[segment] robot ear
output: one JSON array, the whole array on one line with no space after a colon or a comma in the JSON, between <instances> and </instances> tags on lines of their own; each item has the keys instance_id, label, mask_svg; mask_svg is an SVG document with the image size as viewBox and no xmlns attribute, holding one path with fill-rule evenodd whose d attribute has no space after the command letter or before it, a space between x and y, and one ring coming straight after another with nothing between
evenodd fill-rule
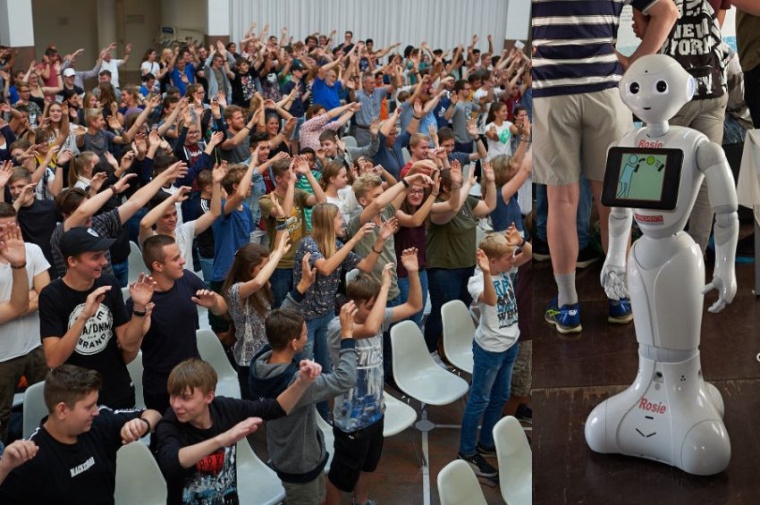
<instances>
[{"instance_id":1,"label":"robot ear","mask_svg":"<svg viewBox=\"0 0 760 505\"><path fill-rule=\"evenodd\" d=\"M694 78L695 77L689 76L686 87L687 102L691 100L695 93L696 82Z\"/></svg>"}]
</instances>

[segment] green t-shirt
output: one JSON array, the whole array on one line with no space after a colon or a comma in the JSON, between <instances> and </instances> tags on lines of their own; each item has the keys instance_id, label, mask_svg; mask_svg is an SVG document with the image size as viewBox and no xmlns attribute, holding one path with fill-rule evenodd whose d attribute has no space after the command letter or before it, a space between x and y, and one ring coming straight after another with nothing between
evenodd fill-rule
<instances>
[{"instance_id":1,"label":"green t-shirt","mask_svg":"<svg viewBox=\"0 0 760 505\"><path fill-rule=\"evenodd\" d=\"M371 274L373 278L382 284L382 273L384 265L396 262L394 237L390 236L385 242L381 253ZM376 227L373 233L367 234L354 248L354 252L363 258L367 257L370 253L379 233L379 227ZM351 219L346 228L346 238L350 238L358 231L361 226L360 220L361 214L360 214ZM391 285L388 296L389 301L395 298L400 294L396 269L393 269ZM381 220L385 221L395 216L396 210L394 206L389 203L380 213Z\"/></svg>"},{"instance_id":2,"label":"green t-shirt","mask_svg":"<svg viewBox=\"0 0 760 505\"><path fill-rule=\"evenodd\" d=\"M479 221L472 212L480 200L476 197L468 196L458 213L448 222L442 225L437 225L431 222L427 230L426 243L427 268L444 268L451 269L471 267L475 265L475 254L476 228Z\"/></svg>"}]
</instances>

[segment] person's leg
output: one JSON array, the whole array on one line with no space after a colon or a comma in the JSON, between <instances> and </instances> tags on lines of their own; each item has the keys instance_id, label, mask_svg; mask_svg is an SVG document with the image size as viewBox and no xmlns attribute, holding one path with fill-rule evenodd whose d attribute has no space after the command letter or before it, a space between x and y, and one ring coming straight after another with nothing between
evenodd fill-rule
<instances>
[{"instance_id":1,"label":"person's leg","mask_svg":"<svg viewBox=\"0 0 760 505\"><path fill-rule=\"evenodd\" d=\"M239 384L241 392L241 399L254 400L256 399L252 397L250 391L249 382L250 368L247 366L243 366L237 365L236 368Z\"/></svg>"},{"instance_id":2,"label":"person's leg","mask_svg":"<svg viewBox=\"0 0 760 505\"><path fill-rule=\"evenodd\" d=\"M477 431L481 416L488 406L491 389L497 376L502 360L498 353L489 352L480 347L477 342L473 341L473 353L474 365L471 385L462 420L459 451L460 457L469 457L477 454L476 445Z\"/></svg>"},{"instance_id":3,"label":"person's leg","mask_svg":"<svg viewBox=\"0 0 760 505\"><path fill-rule=\"evenodd\" d=\"M383 429L384 427L384 416L379 421L361 431L363 436L367 437L367 449L360 475L353 492L354 498L354 503L358 505L367 505L369 498L369 492L370 476L377 468L381 456L384 443Z\"/></svg>"},{"instance_id":4,"label":"person's leg","mask_svg":"<svg viewBox=\"0 0 760 505\"><path fill-rule=\"evenodd\" d=\"M691 128L695 129L706 135L710 141L722 145L724 129L723 128L728 95L724 93L723 97L695 101L698 108L696 116L691 123ZM704 255L713 226L714 213L709 200L707 184L704 180L698 193L689 221L689 234L699 246Z\"/></svg>"},{"instance_id":5,"label":"person's leg","mask_svg":"<svg viewBox=\"0 0 760 505\"><path fill-rule=\"evenodd\" d=\"M547 185L548 206L547 235L549 247L552 252L551 260L555 278L559 276L570 276L574 277L579 249L576 222L579 194L579 183L575 183L559 186ZM579 303L573 281L571 286L558 286L560 289L558 303L559 307Z\"/></svg>"},{"instance_id":6,"label":"person's leg","mask_svg":"<svg viewBox=\"0 0 760 505\"><path fill-rule=\"evenodd\" d=\"M383 359L384 379L386 383L394 384L393 375L392 352L392 345L390 335L390 330L393 325L391 325L387 331L383 332ZM387 301L386 306L388 308L396 307L404 303L400 295L399 295L393 299Z\"/></svg>"},{"instance_id":7,"label":"person's leg","mask_svg":"<svg viewBox=\"0 0 760 505\"><path fill-rule=\"evenodd\" d=\"M13 400L17 384L23 372L24 366L24 357L23 356L8 360L0 363L0 442L7 442L8 432L8 428Z\"/></svg>"},{"instance_id":8,"label":"person's leg","mask_svg":"<svg viewBox=\"0 0 760 505\"><path fill-rule=\"evenodd\" d=\"M503 407L509 398L511 385L512 373L514 364L519 352L519 343L517 343L504 353L501 353L501 362L490 392L488 404L484 412L483 417L479 440L480 445L487 448L494 448L493 429L496 423L501 419Z\"/></svg>"},{"instance_id":9,"label":"person's leg","mask_svg":"<svg viewBox=\"0 0 760 505\"><path fill-rule=\"evenodd\" d=\"M272 306L273 309L279 308L289 292L292 290L293 284L293 268L277 268L270 279L270 283L274 299Z\"/></svg>"},{"instance_id":10,"label":"person's leg","mask_svg":"<svg viewBox=\"0 0 760 505\"><path fill-rule=\"evenodd\" d=\"M457 299L458 293L458 287L453 285L451 272L449 269L437 268L428 269L428 277L431 305L431 311L425 324L425 340L429 352L435 352L438 348L438 344L442 331L441 308L446 302Z\"/></svg>"},{"instance_id":11,"label":"person's leg","mask_svg":"<svg viewBox=\"0 0 760 505\"><path fill-rule=\"evenodd\" d=\"M204 281L206 285L210 288L210 280L213 268L213 258L209 258L199 257L201 269Z\"/></svg>"},{"instance_id":12,"label":"person's leg","mask_svg":"<svg viewBox=\"0 0 760 505\"><path fill-rule=\"evenodd\" d=\"M331 312L313 321L316 322L313 333L313 344L314 360L322 366L322 370L328 371L332 371L332 365L329 353L329 348L327 340L327 332L328 324L334 317ZM329 418L329 404L327 400L317 403L317 410L320 416L326 420Z\"/></svg>"},{"instance_id":13,"label":"person's leg","mask_svg":"<svg viewBox=\"0 0 760 505\"><path fill-rule=\"evenodd\" d=\"M129 272L129 266L128 261L119 263L115 263L111 264L114 277L118 280L119 286L123 288L128 286Z\"/></svg>"}]
</instances>

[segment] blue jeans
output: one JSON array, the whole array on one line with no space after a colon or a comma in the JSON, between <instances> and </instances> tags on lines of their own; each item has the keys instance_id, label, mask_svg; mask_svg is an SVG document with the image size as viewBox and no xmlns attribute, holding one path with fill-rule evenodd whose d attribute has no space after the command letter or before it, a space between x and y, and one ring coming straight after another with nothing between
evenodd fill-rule
<instances>
[{"instance_id":1,"label":"blue jeans","mask_svg":"<svg viewBox=\"0 0 760 505\"><path fill-rule=\"evenodd\" d=\"M581 251L587 247L590 236L590 224L592 208L592 195L589 181L585 177L581 176L580 181L580 193L576 221L579 246ZM546 192L546 185L541 184L537 184L535 193L536 201L536 211L535 215L536 225L536 235L543 241L547 242L547 233L546 228L548 208L548 202Z\"/></svg>"},{"instance_id":2,"label":"blue jeans","mask_svg":"<svg viewBox=\"0 0 760 505\"><path fill-rule=\"evenodd\" d=\"M428 282L427 271L423 269L419 271L419 275L422 292L422 309L417 313L410 317L409 319L415 322L422 331L423 327L423 323L424 309L427 301L428 293ZM400 295L401 299L404 303L408 300L409 294L409 281L408 277L398 277L398 286L400 290Z\"/></svg>"},{"instance_id":3,"label":"blue jeans","mask_svg":"<svg viewBox=\"0 0 760 505\"><path fill-rule=\"evenodd\" d=\"M199 257L200 265L203 276L204 281L207 287L210 289L210 281L212 273L214 258L207 258Z\"/></svg>"},{"instance_id":4,"label":"blue jeans","mask_svg":"<svg viewBox=\"0 0 760 505\"><path fill-rule=\"evenodd\" d=\"M476 454L476 435L480 417L483 416L480 434L479 445L493 449L494 445L492 430L496 423L501 419L503 408L510 395L511 380L513 367L519 351L519 343L515 344L507 350L502 352L490 352L483 349L473 340L474 366L470 391L462 420L460 446L459 453L464 456L471 456Z\"/></svg>"},{"instance_id":5,"label":"blue jeans","mask_svg":"<svg viewBox=\"0 0 760 505\"><path fill-rule=\"evenodd\" d=\"M111 267L112 267L113 274L119 283L120 287L127 287L129 277L128 273L129 267L128 261L120 263L112 263Z\"/></svg>"},{"instance_id":6,"label":"blue jeans","mask_svg":"<svg viewBox=\"0 0 760 505\"><path fill-rule=\"evenodd\" d=\"M308 337L307 343L302 351L295 357L296 363L303 359L312 359L322 366L323 371L326 373L332 372L332 368L327 339L327 330L329 322L336 316L331 312L319 317L306 321ZM329 415L329 405L327 401L317 403L317 410L323 419L327 420Z\"/></svg>"},{"instance_id":7,"label":"blue jeans","mask_svg":"<svg viewBox=\"0 0 760 505\"><path fill-rule=\"evenodd\" d=\"M431 312L425 324L425 339L429 352L437 351L439 339L442 333L441 308L446 302L459 299L469 306L472 300L467 289L467 284L474 271L474 267L467 267L458 269L428 268L427 273L430 293L431 307Z\"/></svg>"},{"instance_id":8,"label":"blue jeans","mask_svg":"<svg viewBox=\"0 0 760 505\"><path fill-rule=\"evenodd\" d=\"M270 283L274 299L273 302L272 309L279 308L289 292L293 289L293 267L289 268L276 268L270 279Z\"/></svg>"}]
</instances>

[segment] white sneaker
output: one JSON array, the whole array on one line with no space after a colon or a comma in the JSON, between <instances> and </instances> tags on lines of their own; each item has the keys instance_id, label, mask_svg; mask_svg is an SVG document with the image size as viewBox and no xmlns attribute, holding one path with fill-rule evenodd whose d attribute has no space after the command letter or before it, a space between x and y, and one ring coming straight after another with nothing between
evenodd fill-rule
<instances>
[{"instance_id":1,"label":"white sneaker","mask_svg":"<svg viewBox=\"0 0 760 505\"><path fill-rule=\"evenodd\" d=\"M440 367L445 370L449 370L448 369L447 365L443 362L439 355L437 351L434 352L430 354L430 355L434 362Z\"/></svg>"}]
</instances>

